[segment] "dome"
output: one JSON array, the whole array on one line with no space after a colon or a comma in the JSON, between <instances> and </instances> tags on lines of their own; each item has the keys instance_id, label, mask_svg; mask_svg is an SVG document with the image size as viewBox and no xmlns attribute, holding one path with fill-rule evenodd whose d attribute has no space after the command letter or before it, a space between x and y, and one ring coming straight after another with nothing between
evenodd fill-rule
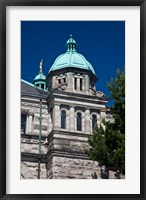
<instances>
[{"instance_id":1,"label":"dome","mask_svg":"<svg viewBox=\"0 0 146 200\"><path fill-rule=\"evenodd\" d=\"M66 43L67 48L67 52L57 57L54 63L51 67L49 71L49 72L52 71L65 68L69 67L73 67L83 69L93 71L91 72L95 74L95 72L92 66L86 59L84 56L76 52L76 42L72 37L71 35L69 39Z\"/></svg>"},{"instance_id":2,"label":"dome","mask_svg":"<svg viewBox=\"0 0 146 200\"><path fill-rule=\"evenodd\" d=\"M46 76L42 73L44 72L39 72L39 74L35 77L34 81L38 80L42 79L40 80L45 80L46 78Z\"/></svg>"}]
</instances>

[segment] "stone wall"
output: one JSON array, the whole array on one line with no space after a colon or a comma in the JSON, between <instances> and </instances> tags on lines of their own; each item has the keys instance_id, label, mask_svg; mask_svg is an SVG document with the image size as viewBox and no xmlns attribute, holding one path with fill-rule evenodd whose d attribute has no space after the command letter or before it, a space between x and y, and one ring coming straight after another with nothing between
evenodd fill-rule
<instances>
[{"instance_id":1,"label":"stone wall","mask_svg":"<svg viewBox=\"0 0 146 200\"><path fill-rule=\"evenodd\" d=\"M92 179L92 173L96 172L99 176L100 170L98 163L88 159L83 150L89 146L87 142L88 138L88 135L79 133L73 133L62 131L52 131L50 135L48 137L48 151L46 159L48 159L47 166L47 176L48 178L59 179Z\"/></svg>"},{"instance_id":2,"label":"stone wall","mask_svg":"<svg viewBox=\"0 0 146 200\"><path fill-rule=\"evenodd\" d=\"M98 163L98 162L90 160L81 159L77 159L61 157L54 156L52 159L52 162L48 162L47 167L47 174L48 178L59 179L92 179L92 172L93 174L95 171L99 178L100 176L100 169Z\"/></svg>"},{"instance_id":3,"label":"stone wall","mask_svg":"<svg viewBox=\"0 0 146 200\"><path fill-rule=\"evenodd\" d=\"M38 163L36 162L26 162L22 161L21 164L21 179L38 179ZM47 178L46 169L46 164L42 163L40 165L41 169L40 176L41 179L45 179Z\"/></svg>"},{"instance_id":4,"label":"stone wall","mask_svg":"<svg viewBox=\"0 0 146 200\"><path fill-rule=\"evenodd\" d=\"M38 137L37 139L30 138L32 139L26 138L21 137L21 152L32 153L38 154L39 152L39 141ZM42 141L41 139L41 154L46 154L47 152L47 147L45 143L45 142L44 138Z\"/></svg>"},{"instance_id":5,"label":"stone wall","mask_svg":"<svg viewBox=\"0 0 146 200\"><path fill-rule=\"evenodd\" d=\"M32 99L22 98L21 101L21 113L26 115L27 116L26 121L26 132L24 133L31 135L39 135L40 121L40 103L39 99ZM49 123L49 116L47 103L44 99L42 106L42 127L41 132L42 136L46 137L47 136L49 131L51 130L51 126L52 126L51 122Z\"/></svg>"}]
</instances>

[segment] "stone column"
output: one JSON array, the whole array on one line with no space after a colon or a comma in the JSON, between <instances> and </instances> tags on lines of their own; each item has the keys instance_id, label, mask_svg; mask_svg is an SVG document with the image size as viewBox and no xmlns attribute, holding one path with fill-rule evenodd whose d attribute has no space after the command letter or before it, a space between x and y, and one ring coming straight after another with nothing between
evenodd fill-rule
<instances>
[{"instance_id":1,"label":"stone column","mask_svg":"<svg viewBox=\"0 0 146 200\"><path fill-rule=\"evenodd\" d=\"M29 113L28 118L28 134L32 134L32 124L33 114L31 113Z\"/></svg>"},{"instance_id":2,"label":"stone column","mask_svg":"<svg viewBox=\"0 0 146 200\"><path fill-rule=\"evenodd\" d=\"M29 123L29 119L28 121L29 117L27 114L26 118L26 122L25 133L26 135L28 133Z\"/></svg>"},{"instance_id":3,"label":"stone column","mask_svg":"<svg viewBox=\"0 0 146 200\"><path fill-rule=\"evenodd\" d=\"M88 133L86 134L90 133L91 129L90 116L90 110L88 109L86 109L85 114L85 133Z\"/></svg>"},{"instance_id":4,"label":"stone column","mask_svg":"<svg viewBox=\"0 0 146 200\"><path fill-rule=\"evenodd\" d=\"M67 87L68 91L73 91L74 89L73 84L74 86L73 81L73 73L72 72L68 72L67 75L67 81L68 87L67 85L68 89Z\"/></svg>"},{"instance_id":5,"label":"stone column","mask_svg":"<svg viewBox=\"0 0 146 200\"><path fill-rule=\"evenodd\" d=\"M60 105L56 105L58 104L54 105L53 112L53 129L58 130L60 130L61 126L61 118L60 109Z\"/></svg>"},{"instance_id":6,"label":"stone column","mask_svg":"<svg viewBox=\"0 0 146 200\"><path fill-rule=\"evenodd\" d=\"M100 114L101 119L104 119L106 117L106 113L103 111L101 111Z\"/></svg>"},{"instance_id":7,"label":"stone column","mask_svg":"<svg viewBox=\"0 0 146 200\"><path fill-rule=\"evenodd\" d=\"M83 75L82 84L82 90L85 91L85 77Z\"/></svg>"},{"instance_id":8,"label":"stone column","mask_svg":"<svg viewBox=\"0 0 146 200\"><path fill-rule=\"evenodd\" d=\"M50 133L52 129L52 121L50 113L49 112L48 119L48 132Z\"/></svg>"},{"instance_id":9,"label":"stone column","mask_svg":"<svg viewBox=\"0 0 146 200\"><path fill-rule=\"evenodd\" d=\"M93 89L96 91L96 84L95 84Z\"/></svg>"},{"instance_id":10,"label":"stone column","mask_svg":"<svg viewBox=\"0 0 146 200\"><path fill-rule=\"evenodd\" d=\"M52 78L52 89L56 88L56 77L54 75Z\"/></svg>"},{"instance_id":11,"label":"stone column","mask_svg":"<svg viewBox=\"0 0 146 200\"><path fill-rule=\"evenodd\" d=\"M87 75L85 75L85 91L88 95L89 91L89 76Z\"/></svg>"},{"instance_id":12,"label":"stone column","mask_svg":"<svg viewBox=\"0 0 146 200\"><path fill-rule=\"evenodd\" d=\"M86 114L82 113L82 122L81 120L82 124L82 132L85 132L85 123L86 125L85 119L85 115Z\"/></svg>"},{"instance_id":13,"label":"stone column","mask_svg":"<svg viewBox=\"0 0 146 200\"><path fill-rule=\"evenodd\" d=\"M68 131L70 127L69 126L69 111L67 109L66 114L66 128Z\"/></svg>"},{"instance_id":14,"label":"stone column","mask_svg":"<svg viewBox=\"0 0 146 200\"><path fill-rule=\"evenodd\" d=\"M101 111L100 114L100 122L104 129L105 129L105 125L103 125L102 120L106 118L106 113L103 111Z\"/></svg>"},{"instance_id":15,"label":"stone column","mask_svg":"<svg viewBox=\"0 0 146 200\"><path fill-rule=\"evenodd\" d=\"M70 107L69 114L69 130L73 132L74 130L75 132L75 111L74 107Z\"/></svg>"},{"instance_id":16,"label":"stone column","mask_svg":"<svg viewBox=\"0 0 146 200\"><path fill-rule=\"evenodd\" d=\"M77 91L80 91L80 78L77 78Z\"/></svg>"}]
</instances>

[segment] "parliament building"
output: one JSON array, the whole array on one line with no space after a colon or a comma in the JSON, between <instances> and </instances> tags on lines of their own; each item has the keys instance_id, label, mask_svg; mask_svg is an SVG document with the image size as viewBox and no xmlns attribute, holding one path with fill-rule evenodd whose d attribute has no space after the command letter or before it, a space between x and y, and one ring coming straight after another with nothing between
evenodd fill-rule
<instances>
[{"instance_id":1,"label":"parliament building","mask_svg":"<svg viewBox=\"0 0 146 200\"><path fill-rule=\"evenodd\" d=\"M95 126L101 123L102 119L112 120L109 110L106 106L108 100L102 92L96 90L96 83L98 79L92 66L88 60L76 51L76 41L70 36L66 43L66 52L58 56L50 68L47 77L43 73L43 61L41 60L38 74L31 83L21 79L21 179L93 179L92 174L96 173L98 178L100 178L100 167L98 162L90 160L89 158L85 153L85 149L89 148L88 141L89 136L91 135Z\"/></svg>"}]
</instances>

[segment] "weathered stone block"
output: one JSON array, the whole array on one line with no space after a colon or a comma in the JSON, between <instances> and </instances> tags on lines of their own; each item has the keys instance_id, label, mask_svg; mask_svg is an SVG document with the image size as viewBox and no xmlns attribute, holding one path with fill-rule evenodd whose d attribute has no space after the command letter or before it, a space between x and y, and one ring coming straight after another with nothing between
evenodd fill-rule
<instances>
[{"instance_id":1,"label":"weathered stone block","mask_svg":"<svg viewBox=\"0 0 146 200\"><path fill-rule=\"evenodd\" d=\"M28 171L29 173L29 168L25 166L22 166L21 168L21 172L24 176Z\"/></svg>"},{"instance_id":2,"label":"weathered stone block","mask_svg":"<svg viewBox=\"0 0 146 200\"><path fill-rule=\"evenodd\" d=\"M81 169L74 168L70 168L69 170L68 168L68 174L81 175L83 174L83 170Z\"/></svg>"}]
</instances>

